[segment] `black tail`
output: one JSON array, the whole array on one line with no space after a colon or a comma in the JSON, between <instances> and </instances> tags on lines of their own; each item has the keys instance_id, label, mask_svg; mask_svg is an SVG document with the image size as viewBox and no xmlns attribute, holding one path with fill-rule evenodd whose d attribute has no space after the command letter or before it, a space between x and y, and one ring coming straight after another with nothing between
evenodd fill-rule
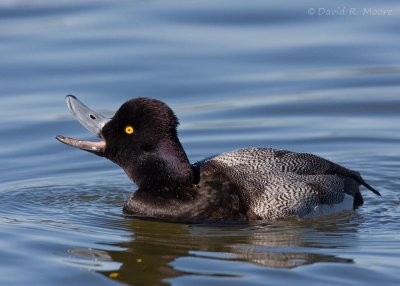
<instances>
[{"instance_id":1,"label":"black tail","mask_svg":"<svg viewBox=\"0 0 400 286\"><path fill-rule=\"evenodd\" d=\"M336 173L338 173L352 178L362 185L375 194L379 196L381 196L381 194L367 183L361 176L359 172L354 171L343 167L338 165L336 165L336 170L335 168Z\"/></svg>"},{"instance_id":2,"label":"black tail","mask_svg":"<svg viewBox=\"0 0 400 286\"><path fill-rule=\"evenodd\" d=\"M361 184L362 185L367 188L367 189L371 191L375 194L379 196L381 196L381 194L367 183L366 183L364 179L360 177L360 180L359 181Z\"/></svg>"}]
</instances>

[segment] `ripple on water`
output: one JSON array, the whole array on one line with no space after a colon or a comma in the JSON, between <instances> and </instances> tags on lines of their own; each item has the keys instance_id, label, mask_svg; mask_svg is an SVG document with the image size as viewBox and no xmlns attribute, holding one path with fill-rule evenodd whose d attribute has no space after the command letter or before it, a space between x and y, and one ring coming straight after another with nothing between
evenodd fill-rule
<instances>
[{"instance_id":1,"label":"ripple on water","mask_svg":"<svg viewBox=\"0 0 400 286\"><path fill-rule=\"evenodd\" d=\"M64 185L50 185L46 183L40 186L40 183L33 183L25 182L22 186L18 184L11 187L3 187L1 194L2 199L1 204L7 206L2 213L21 219L22 221L41 220L44 224L53 222L50 218L54 218L54 224L66 222L83 222L85 227L90 227L90 224L96 222L96 225L105 225L109 228L113 227L113 222L120 221L122 204L132 191L120 185L113 187L105 187L94 184L81 184L68 186ZM60 217L64 220L59 221ZM118 228L117 223L114 227Z\"/></svg>"}]
</instances>

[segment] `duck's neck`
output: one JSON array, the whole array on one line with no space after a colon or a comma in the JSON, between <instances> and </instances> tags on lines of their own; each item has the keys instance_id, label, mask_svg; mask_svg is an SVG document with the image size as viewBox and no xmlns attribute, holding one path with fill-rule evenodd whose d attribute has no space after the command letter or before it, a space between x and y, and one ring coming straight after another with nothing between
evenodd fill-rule
<instances>
[{"instance_id":1,"label":"duck's neck","mask_svg":"<svg viewBox=\"0 0 400 286\"><path fill-rule=\"evenodd\" d=\"M180 189L190 187L193 183L193 174L191 166L186 154L179 140L176 138L161 140L154 149L143 152L136 160L132 167L129 166L124 169L130 178L138 185L139 189L143 189L157 191L177 191Z\"/></svg>"}]
</instances>

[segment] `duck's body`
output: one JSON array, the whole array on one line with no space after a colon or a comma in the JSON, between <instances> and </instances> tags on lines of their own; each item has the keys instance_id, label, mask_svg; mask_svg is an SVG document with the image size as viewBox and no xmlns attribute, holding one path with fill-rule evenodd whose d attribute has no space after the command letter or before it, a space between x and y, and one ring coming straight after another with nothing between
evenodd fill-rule
<instances>
[{"instance_id":1,"label":"duck's body","mask_svg":"<svg viewBox=\"0 0 400 286\"><path fill-rule=\"evenodd\" d=\"M363 180L359 173L345 168L315 155L268 148L247 148L221 154L191 165L178 139L176 131L177 120L172 110L163 103L154 99L139 98L126 102L119 110L111 121L95 123L102 128L97 133L106 141L93 143L59 136L60 141L108 158L120 165L131 179L138 185L138 189L124 205L124 212L135 216L155 218L172 221L198 222L213 221L241 221L270 220L294 217L304 217L330 213L345 210L352 210L363 204L363 199L358 186L363 185L375 193L380 194ZM68 105L75 116L89 129L93 131L93 122L87 124L80 114L86 107L73 97L67 97ZM89 110L88 117L97 120L100 116ZM129 126L135 133L126 132Z\"/></svg>"},{"instance_id":2,"label":"duck's body","mask_svg":"<svg viewBox=\"0 0 400 286\"><path fill-rule=\"evenodd\" d=\"M352 210L363 204L363 199L359 190L359 184L366 184L358 173L345 168L314 155L267 148L247 148L225 153L197 163L192 166L195 179L192 186L187 186L183 191L160 190L158 195L149 195L149 190L138 190L125 204L124 211L131 214L149 217L157 217L165 220L196 221L238 221L271 220L292 217L303 217L334 213L345 210Z\"/></svg>"}]
</instances>

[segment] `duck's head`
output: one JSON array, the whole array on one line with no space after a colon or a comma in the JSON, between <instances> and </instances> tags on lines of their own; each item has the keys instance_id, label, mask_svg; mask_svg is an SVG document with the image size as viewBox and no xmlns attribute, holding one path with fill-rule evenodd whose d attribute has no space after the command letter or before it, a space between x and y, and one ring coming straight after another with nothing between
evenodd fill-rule
<instances>
[{"instance_id":1,"label":"duck's head","mask_svg":"<svg viewBox=\"0 0 400 286\"><path fill-rule=\"evenodd\" d=\"M74 96L68 95L66 99L68 108L74 117L86 128L103 140L95 142L80 140L59 135L56 138L63 143L107 158L122 167L129 177L141 188L160 188L192 183L192 170L186 155L177 137L177 130L178 120L173 111L164 103L158 100L147 98L135 98L124 103L110 120L87 107Z\"/></svg>"}]
</instances>

